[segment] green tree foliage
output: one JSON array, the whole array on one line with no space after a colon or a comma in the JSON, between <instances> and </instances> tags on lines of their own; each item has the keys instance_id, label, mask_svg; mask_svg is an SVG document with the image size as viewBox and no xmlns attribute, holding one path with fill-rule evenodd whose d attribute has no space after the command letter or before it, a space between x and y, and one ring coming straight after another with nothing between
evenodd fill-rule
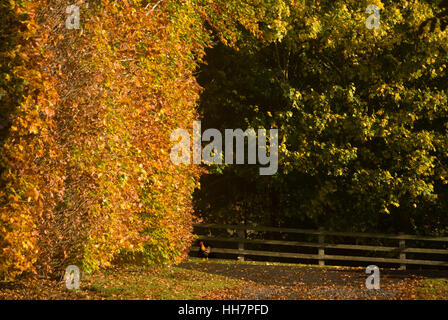
<instances>
[{"instance_id":1,"label":"green tree foliage","mask_svg":"<svg viewBox=\"0 0 448 320\"><path fill-rule=\"evenodd\" d=\"M419 34L420 25L441 11L436 5L422 1L303 1L293 7L285 20L287 33L283 36L252 41L238 52L221 46L208 53L208 65L203 67L200 80L205 89L201 103L205 127L274 127L280 129L280 170L275 177L259 177L253 168L241 166L214 168L213 175L202 177L202 188L196 195L196 208L204 218L234 223L247 222L278 225L323 226L334 229L351 230L402 231L439 234L446 232L448 201L447 67L448 33L437 28ZM381 9L380 29L368 29L365 22L368 16L365 9L372 3ZM247 192L237 193L230 187L236 184Z\"/></svg>"}]
</instances>

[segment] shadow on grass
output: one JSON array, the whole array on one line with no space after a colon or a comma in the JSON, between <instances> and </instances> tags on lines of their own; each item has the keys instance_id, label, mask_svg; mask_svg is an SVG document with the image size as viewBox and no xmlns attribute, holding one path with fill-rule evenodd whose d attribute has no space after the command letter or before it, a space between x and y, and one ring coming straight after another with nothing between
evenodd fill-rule
<instances>
[{"instance_id":1,"label":"shadow on grass","mask_svg":"<svg viewBox=\"0 0 448 320\"><path fill-rule=\"evenodd\" d=\"M296 265L298 266L235 263L223 261L209 261L194 260L177 265L178 267L186 269L199 271L212 274L224 276L241 280L247 280L264 285L289 286L293 286L299 283L311 286L329 285L344 286L364 286L367 275L364 268L339 268ZM381 278L382 282L387 282L394 283L408 279L417 278L443 278L448 279L448 272L440 270L407 270L381 269Z\"/></svg>"}]
</instances>

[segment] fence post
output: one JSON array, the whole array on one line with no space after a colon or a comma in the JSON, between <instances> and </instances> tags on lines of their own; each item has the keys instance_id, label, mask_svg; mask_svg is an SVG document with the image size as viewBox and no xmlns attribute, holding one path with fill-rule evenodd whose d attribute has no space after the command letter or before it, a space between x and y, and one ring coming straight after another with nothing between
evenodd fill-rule
<instances>
[{"instance_id":1,"label":"fence post","mask_svg":"<svg viewBox=\"0 0 448 320\"><path fill-rule=\"evenodd\" d=\"M238 238L244 240L245 238L245 230L239 230L241 229L237 230ZM244 242L238 242L238 250L240 251L244 251ZM239 261L244 261L245 259L244 255L239 255L238 258Z\"/></svg>"},{"instance_id":2,"label":"fence post","mask_svg":"<svg viewBox=\"0 0 448 320\"><path fill-rule=\"evenodd\" d=\"M319 260L319 264L320 266L324 266L325 264L324 256L325 256L324 248L323 247L319 247L318 252ZM321 246L322 245L325 243L325 237L323 234L319 234L318 237L318 242ZM321 227L319 227L319 231L323 231L325 230Z\"/></svg>"},{"instance_id":3,"label":"fence post","mask_svg":"<svg viewBox=\"0 0 448 320\"><path fill-rule=\"evenodd\" d=\"M405 241L404 239L400 239L399 242L399 259L402 260L406 260L406 253L402 251L405 249ZM406 270L406 263L404 262L400 264L400 266L399 270ZM399 233L399 235L403 235L403 233Z\"/></svg>"}]
</instances>

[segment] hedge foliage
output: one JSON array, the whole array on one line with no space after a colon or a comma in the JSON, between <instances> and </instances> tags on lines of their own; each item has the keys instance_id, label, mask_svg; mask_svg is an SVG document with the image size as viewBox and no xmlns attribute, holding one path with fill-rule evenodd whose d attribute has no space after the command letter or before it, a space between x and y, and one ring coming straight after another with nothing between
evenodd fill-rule
<instances>
[{"instance_id":1,"label":"hedge foliage","mask_svg":"<svg viewBox=\"0 0 448 320\"><path fill-rule=\"evenodd\" d=\"M0 18L3 35L0 39L0 171L0 277L9 280L26 271L48 275L72 263L82 265L86 271L106 266L119 256L154 263L175 263L185 257L192 240L192 192L197 185L201 169L196 166L174 166L169 159L171 130L178 128L190 128L197 116L196 105L201 88L196 81L194 73L203 57L205 48L212 44L212 29L227 44L235 46L242 40L239 30L244 27L253 35L261 34L258 22L273 20L272 25L281 32L281 22L276 15L279 1L253 2L199 0L127 1L102 0L69 2L60 0L8 1L0 3ZM66 29L66 7L72 4L80 7L81 29Z\"/></svg>"}]
</instances>

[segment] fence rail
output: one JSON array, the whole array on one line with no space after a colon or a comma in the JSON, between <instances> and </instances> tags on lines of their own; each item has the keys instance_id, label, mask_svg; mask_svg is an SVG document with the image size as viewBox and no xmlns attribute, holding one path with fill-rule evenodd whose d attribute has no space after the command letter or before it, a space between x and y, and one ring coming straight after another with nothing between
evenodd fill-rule
<instances>
[{"instance_id":1,"label":"fence rail","mask_svg":"<svg viewBox=\"0 0 448 320\"><path fill-rule=\"evenodd\" d=\"M198 234L198 239L213 244L222 243L237 244L238 248L225 248L214 245L212 251L216 253L237 255L243 261L245 256L271 257L284 258L317 260L320 265L325 265L325 261L343 261L399 264L401 269L406 269L406 265L420 265L448 267L448 256L446 260L444 255L448 255L448 249L439 249L415 247L406 247L406 240L432 243L438 242L445 246L448 242L448 237L427 237L401 234L397 235L369 233L337 232L332 231L269 227L237 225L203 224L199 224L194 227L200 229L223 229L233 232L238 237L217 237ZM250 239L245 236L247 231L264 232L286 234L298 234L316 236L317 242L262 239ZM330 237L361 238L397 240L397 246L384 246L349 244L334 243L336 241L328 241ZM245 244L270 246L274 245L301 248L316 248L316 254L255 250L249 250L245 248ZM397 257L381 257L359 256L344 254L326 254L324 249L340 249L347 251L353 250L389 254ZM442 255L444 261L429 259L410 259L406 257L406 253L418 254ZM198 251L199 247L192 247L190 251Z\"/></svg>"}]
</instances>

